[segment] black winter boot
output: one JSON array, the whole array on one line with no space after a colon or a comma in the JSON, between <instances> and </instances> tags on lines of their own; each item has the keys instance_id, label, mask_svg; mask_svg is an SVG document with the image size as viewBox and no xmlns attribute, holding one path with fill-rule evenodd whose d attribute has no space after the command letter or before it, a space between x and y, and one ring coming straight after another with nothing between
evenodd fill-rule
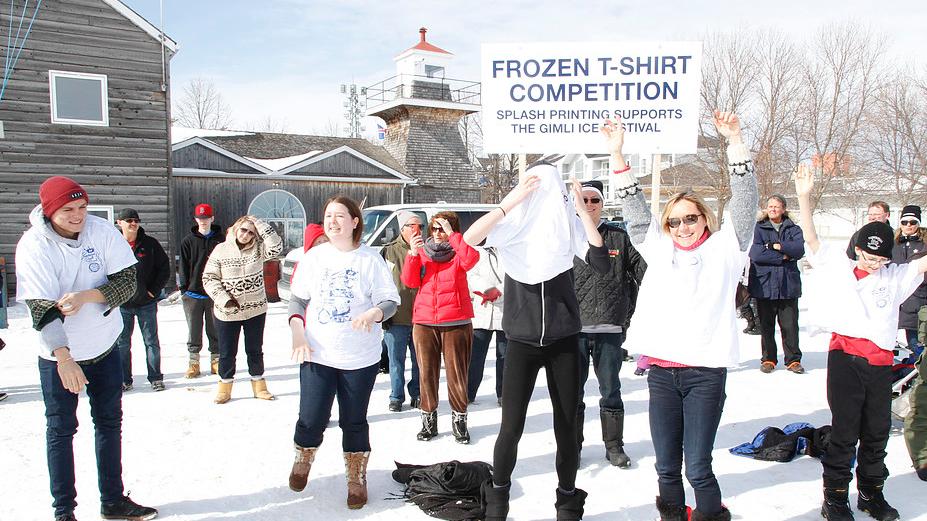
<instances>
[{"instance_id":1,"label":"black winter boot","mask_svg":"<svg viewBox=\"0 0 927 521\"><path fill-rule=\"evenodd\" d=\"M428 441L438 435L437 422L437 411L429 412L423 412L421 413L422 425L422 429L417 435L417 439L420 441Z\"/></svg>"},{"instance_id":2,"label":"black winter boot","mask_svg":"<svg viewBox=\"0 0 927 521\"><path fill-rule=\"evenodd\" d=\"M848 501L848 491L845 489L837 489L825 488L824 493L824 501L822 505L821 512L822 517L830 521L854 521L854 517Z\"/></svg>"},{"instance_id":3,"label":"black winter boot","mask_svg":"<svg viewBox=\"0 0 927 521\"><path fill-rule=\"evenodd\" d=\"M688 521L689 517L689 509L685 505L681 506L673 505L666 503L660 496L656 496L656 506L660 515L660 521Z\"/></svg>"},{"instance_id":4,"label":"black winter boot","mask_svg":"<svg viewBox=\"0 0 927 521\"><path fill-rule=\"evenodd\" d=\"M866 486L860 485L858 488L858 497L857 508L861 511L880 521L894 521L900 519L899 512L889 504L885 499L882 490L882 485L874 486Z\"/></svg>"},{"instance_id":5,"label":"black winter boot","mask_svg":"<svg viewBox=\"0 0 927 521\"><path fill-rule=\"evenodd\" d=\"M558 487L556 491L557 500L555 504L557 514L556 521L578 521L582 519L584 512L584 504L588 493L576 487L571 494L566 494Z\"/></svg>"},{"instance_id":6,"label":"black winter boot","mask_svg":"<svg viewBox=\"0 0 927 521\"><path fill-rule=\"evenodd\" d=\"M623 434L624 412L610 409L601 409L600 414L603 440L606 448L606 459L614 466L624 469L630 468L631 464L631 460L623 449Z\"/></svg>"},{"instance_id":7,"label":"black winter boot","mask_svg":"<svg viewBox=\"0 0 927 521\"><path fill-rule=\"evenodd\" d=\"M462 413L454 411L452 413L452 429L456 442L462 444L469 444L470 440L470 437L467 426L467 412Z\"/></svg>"},{"instance_id":8,"label":"black winter boot","mask_svg":"<svg viewBox=\"0 0 927 521\"><path fill-rule=\"evenodd\" d=\"M511 485L510 484L503 487L495 487L490 479L481 484L481 501L485 514L484 521L506 521L509 509L509 501Z\"/></svg>"},{"instance_id":9,"label":"black winter boot","mask_svg":"<svg viewBox=\"0 0 927 521\"><path fill-rule=\"evenodd\" d=\"M720 512L713 514L704 514L697 510L692 510L691 521L731 521L732 517L730 511L722 505L722 509Z\"/></svg>"}]
</instances>

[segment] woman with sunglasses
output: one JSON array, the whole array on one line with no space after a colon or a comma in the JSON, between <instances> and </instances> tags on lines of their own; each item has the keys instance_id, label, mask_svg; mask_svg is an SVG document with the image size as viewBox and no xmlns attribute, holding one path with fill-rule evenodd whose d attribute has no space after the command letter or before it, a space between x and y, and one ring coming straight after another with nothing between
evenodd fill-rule
<instances>
[{"instance_id":1,"label":"woman with sunglasses","mask_svg":"<svg viewBox=\"0 0 927 521\"><path fill-rule=\"evenodd\" d=\"M479 254L462 239L458 216L453 212L445 211L435 214L429 221L429 237L424 240L421 234L413 236L401 275L401 282L410 288L419 288L413 306L412 337L419 369L422 428L416 439L428 442L438 434L437 421L438 391L442 354L444 359L449 400L452 411L452 431L458 443L467 444L471 440L467 427L468 385L467 381L473 332L472 323L473 311L466 273L479 261Z\"/></svg>"},{"instance_id":2,"label":"woman with sunglasses","mask_svg":"<svg viewBox=\"0 0 927 521\"><path fill-rule=\"evenodd\" d=\"M895 238L892 253L892 263L903 264L910 262L916 255L922 255L927 249L924 244L927 240L927 228L920 227L921 207L914 205L908 205L903 208L899 227L895 232ZM905 330L908 347L913 350L918 343L918 313L920 308L927 304L927 282L923 282L918 288L900 307L899 322L898 327Z\"/></svg>"},{"instance_id":3,"label":"woman with sunglasses","mask_svg":"<svg viewBox=\"0 0 927 521\"><path fill-rule=\"evenodd\" d=\"M275 397L268 391L264 377L264 365L262 347L267 305L263 273L264 262L278 256L282 250L282 240L268 223L249 215L241 217L229 228L224 242L216 246L210 255L203 272L203 287L214 303L213 311L219 344L219 387L214 402L222 405L230 400L233 381L236 370L235 361L238 350L239 335L243 332L248 367L254 398L271 400Z\"/></svg>"},{"instance_id":4,"label":"woman with sunglasses","mask_svg":"<svg viewBox=\"0 0 927 521\"><path fill-rule=\"evenodd\" d=\"M714 123L720 136L726 141L731 197L728 206L732 215L719 230L715 214L695 192L681 192L670 197L658 219L652 216L637 179L631 174L622 154L624 131L620 121L606 121L603 131L615 170L612 181L622 202L631 240L649 266L642 282L633 319L625 344L629 351L646 354L652 366L648 375L650 428L655 451L659 493L655 502L663 521L682 521L688 519L682 476L683 458L686 465L686 477L695 492L696 505L691 520L714 521L731 520L731 514L722 503L720 487L712 469L712 451L724 404L727 368L741 362L734 295L746 261L753 234L758 197L753 165L741 136L740 121L735 113L714 111ZM666 328L668 318L673 326Z\"/></svg>"}]
</instances>

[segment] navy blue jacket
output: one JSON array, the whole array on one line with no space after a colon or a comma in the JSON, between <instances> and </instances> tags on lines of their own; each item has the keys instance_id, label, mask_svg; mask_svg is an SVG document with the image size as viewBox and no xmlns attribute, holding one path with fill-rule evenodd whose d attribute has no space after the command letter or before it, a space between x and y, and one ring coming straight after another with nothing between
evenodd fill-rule
<instances>
[{"instance_id":1,"label":"navy blue jacket","mask_svg":"<svg viewBox=\"0 0 927 521\"><path fill-rule=\"evenodd\" d=\"M800 227L786 217L782 223L778 233L767 218L755 224L753 243L749 251L751 262L749 277L749 292L752 297L770 300L798 299L801 295L801 280L797 262L804 254L804 239ZM778 251L772 246L778 242L782 247Z\"/></svg>"}]
</instances>

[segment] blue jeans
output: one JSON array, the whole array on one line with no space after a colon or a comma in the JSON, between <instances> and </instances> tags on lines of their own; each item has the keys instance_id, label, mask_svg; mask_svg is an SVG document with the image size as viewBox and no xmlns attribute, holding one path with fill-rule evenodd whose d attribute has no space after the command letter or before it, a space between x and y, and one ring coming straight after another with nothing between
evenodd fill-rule
<instances>
[{"instance_id":1,"label":"blue jeans","mask_svg":"<svg viewBox=\"0 0 927 521\"><path fill-rule=\"evenodd\" d=\"M583 410L584 385L588 378L590 361L591 356L599 386L600 396L599 404L600 411L605 410L624 412L619 375L624 356L622 346L626 335L622 333L579 333L579 347L582 360L580 367L580 406Z\"/></svg>"},{"instance_id":2,"label":"blue jeans","mask_svg":"<svg viewBox=\"0 0 927 521\"><path fill-rule=\"evenodd\" d=\"M484 367L490 342L495 332L496 338L496 395L497 399L501 398L503 377L507 339L504 332L500 330L474 329L471 356L468 374L468 400L474 403L484 374Z\"/></svg>"},{"instance_id":3,"label":"blue jeans","mask_svg":"<svg viewBox=\"0 0 927 521\"><path fill-rule=\"evenodd\" d=\"M405 402L404 386L405 382L405 364L407 351L409 352L411 361L411 377L408 383L408 392L411 399L420 398L419 370L411 334L412 330L412 325L398 325L392 324L384 333L383 339L387 349L389 360L389 370L391 386L390 400Z\"/></svg>"},{"instance_id":4,"label":"blue jeans","mask_svg":"<svg viewBox=\"0 0 927 521\"><path fill-rule=\"evenodd\" d=\"M324 431L329 421L334 399L337 395L339 408L339 425L343 434L342 446L344 452L364 452L370 450L369 431L367 412L369 401L379 369L379 361L368 367L354 370L343 370L315 363L302 363L300 369L300 393L299 416L295 429L294 440L296 445L304 448L319 447L322 442Z\"/></svg>"},{"instance_id":5,"label":"blue jeans","mask_svg":"<svg viewBox=\"0 0 927 521\"><path fill-rule=\"evenodd\" d=\"M117 501L123 494L122 469L121 465L122 383L121 358L117 351L113 350L94 363L80 366L88 382L86 387L95 433L95 447L100 498L102 503ZM73 441L78 425L77 415L78 395L65 389L58 374L56 362L39 359L38 364L47 424L46 441L50 486L56 516L72 512L76 507L75 471Z\"/></svg>"},{"instance_id":6,"label":"blue jeans","mask_svg":"<svg viewBox=\"0 0 927 521\"><path fill-rule=\"evenodd\" d=\"M656 458L655 468L658 475L659 496L670 505L685 505L685 495L681 475L683 459L685 459L686 477L695 492L696 508L703 514L712 515L721 511L721 490L712 469L712 451L726 396L725 389L727 370L723 368L692 367L668 369L653 365L648 373L650 430Z\"/></svg>"},{"instance_id":7,"label":"blue jeans","mask_svg":"<svg viewBox=\"0 0 927 521\"><path fill-rule=\"evenodd\" d=\"M164 380L160 368L161 350L158 337L157 308L157 300L148 304L137 307L121 307L120 311L123 319L124 327L116 342L116 346L121 356L123 371L123 384L133 384L131 353L131 341L134 330L135 320L137 318L146 351L147 373L148 382Z\"/></svg>"}]
</instances>

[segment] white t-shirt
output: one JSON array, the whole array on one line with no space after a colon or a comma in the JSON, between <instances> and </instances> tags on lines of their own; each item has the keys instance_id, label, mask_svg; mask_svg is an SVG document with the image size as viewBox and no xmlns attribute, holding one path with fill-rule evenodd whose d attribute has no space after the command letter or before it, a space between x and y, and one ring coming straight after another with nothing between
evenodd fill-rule
<instances>
[{"instance_id":1,"label":"white t-shirt","mask_svg":"<svg viewBox=\"0 0 927 521\"><path fill-rule=\"evenodd\" d=\"M556 167L548 164L541 164L530 169L527 173L540 176L540 186L524 201L509 212L488 234L484 246L496 248L501 262L506 268L506 273L515 280L527 284L536 284L550 279L572 268L574 256L584 260L589 246L583 226Z\"/></svg>"},{"instance_id":2,"label":"white t-shirt","mask_svg":"<svg viewBox=\"0 0 927 521\"><path fill-rule=\"evenodd\" d=\"M343 370L352 370L367 367L379 361L381 354L382 328L375 324L369 332L353 329L351 323L353 319L381 302L392 301L399 304L400 298L390 271L382 257L375 250L363 245L351 252L342 252L329 243L322 243L304 254L292 280L291 291L295 297L310 301L304 315L306 323L306 338L311 350L310 361Z\"/></svg>"},{"instance_id":3,"label":"white t-shirt","mask_svg":"<svg viewBox=\"0 0 927 521\"><path fill-rule=\"evenodd\" d=\"M728 367L736 365L747 358L740 351L735 309L735 294L748 254L741 250L730 219L695 250L687 251L676 248L669 236L660 229L658 222L653 219L643 244L635 246L648 265L640 290L635 311L624 347L630 351L661 359L692 366L713 367Z\"/></svg>"},{"instance_id":4,"label":"white t-shirt","mask_svg":"<svg viewBox=\"0 0 927 521\"><path fill-rule=\"evenodd\" d=\"M868 339L884 350L894 349L898 330L899 306L911 295L924 280L924 275L918 271L918 263L890 264L861 279L857 280L853 272L856 262L849 259L843 249L822 244L816 253L810 254L807 258L813 269L803 278L803 294L808 306L806 321L815 332L834 332L845 336Z\"/></svg>"},{"instance_id":5,"label":"white t-shirt","mask_svg":"<svg viewBox=\"0 0 927 521\"><path fill-rule=\"evenodd\" d=\"M32 227L24 233L16 248L17 301L39 299L56 301L66 293L94 289L107 283L107 277L135 264L136 259L128 243L112 224L103 219L88 214L83 230L76 240L69 240L59 236L43 219L40 205L30 215ZM109 307L103 303L89 303L82 306L77 314L65 317L63 326L68 339L68 347L73 358L78 361L93 359L110 348L123 330L123 320L117 309L104 316ZM54 361L48 350L61 346L47 346L39 351L39 357Z\"/></svg>"}]
</instances>

